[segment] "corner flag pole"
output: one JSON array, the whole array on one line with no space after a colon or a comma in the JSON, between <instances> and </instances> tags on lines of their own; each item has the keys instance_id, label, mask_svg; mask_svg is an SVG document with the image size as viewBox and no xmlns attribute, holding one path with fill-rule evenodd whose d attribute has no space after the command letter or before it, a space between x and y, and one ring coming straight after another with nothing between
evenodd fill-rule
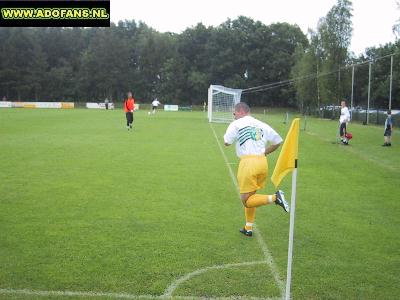
<instances>
[{"instance_id":1,"label":"corner flag pole","mask_svg":"<svg viewBox=\"0 0 400 300\"><path fill-rule=\"evenodd\" d=\"M295 161L295 167L292 174L292 190L291 197L290 220L289 239L288 252L287 275L286 283L286 287L285 300L290 300L291 279L292 269L293 250L294 230L295 211L296 197L297 170L297 158Z\"/></svg>"},{"instance_id":2,"label":"corner flag pole","mask_svg":"<svg viewBox=\"0 0 400 300\"><path fill-rule=\"evenodd\" d=\"M287 275L285 299L290 300L291 275L292 271L293 243L293 241L295 209L296 193L297 171L298 151L298 143L300 128L300 117L293 120L291 125L287 134L273 172L271 179L272 182L276 188L280 185L281 180L290 172L292 172L292 188L291 201L290 218L289 241L288 254Z\"/></svg>"}]
</instances>

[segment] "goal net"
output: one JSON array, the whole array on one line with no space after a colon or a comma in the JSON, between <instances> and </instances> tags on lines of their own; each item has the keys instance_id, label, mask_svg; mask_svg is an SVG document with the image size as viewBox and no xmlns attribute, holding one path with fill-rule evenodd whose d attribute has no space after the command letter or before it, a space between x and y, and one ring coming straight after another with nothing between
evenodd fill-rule
<instances>
[{"instance_id":1,"label":"goal net","mask_svg":"<svg viewBox=\"0 0 400 300\"><path fill-rule=\"evenodd\" d=\"M233 116L234 106L240 102L242 90L229 88L223 86L217 85L210 85L208 92L208 116L209 122L213 122L228 123L233 120Z\"/></svg>"}]
</instances>

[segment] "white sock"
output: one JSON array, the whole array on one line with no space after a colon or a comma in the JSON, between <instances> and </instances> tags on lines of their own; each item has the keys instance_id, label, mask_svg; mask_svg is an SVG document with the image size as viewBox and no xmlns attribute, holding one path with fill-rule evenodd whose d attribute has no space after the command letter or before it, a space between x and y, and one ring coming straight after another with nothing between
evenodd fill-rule
<instances>
[{"instance_id":1,"label":"white sock","mask_svg":"<svg viewBox=\"0 0 400 300\"><path fill-rule=\"evenodd\" d=\"M272 196L273 195L268 195L268 203L270 203L270 204L274 202Z\"/></svg>"},{"instance_id":2,"label":"white sock","mask_svg":"<svg viewBox=\"0 0 400 300\"><path fill-rule=\"evenodd\" d=\"M247 222L246 223L246 227L252 227L253 225L253 223ZM247 231L251 231L253 230L249 230Z\"/></svg>"}]
</instances>

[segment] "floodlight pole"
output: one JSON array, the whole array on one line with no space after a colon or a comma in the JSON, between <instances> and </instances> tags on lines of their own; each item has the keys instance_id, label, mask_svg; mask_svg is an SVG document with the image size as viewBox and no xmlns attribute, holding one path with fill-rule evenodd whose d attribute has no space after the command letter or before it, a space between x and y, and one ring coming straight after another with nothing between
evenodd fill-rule
<instances>
[{"instance_id":1,"label":"floodlight pole","mask_svg":"<svg viewBox=\"0 0 400 300\"><path fill-rule=\"evenodd\" d=\"M352 69L352 84L351 99L351 111L353 108L354 92L354 77L355 67L353 64Z\"/></svg>"},{"instance_id":2,"label":"floodlight pole","mask_svg":"<svg viewBox=\"0 0 400 300\"><path fill-rule=\"evenodd\" d=\"M317 75L316 79L317 89L317 93L318 109L318 117L322 116L321 115L321 112L320 107L321 109L320 97L319 80L319 65L317 61Z\"/></svg>"},{"instance_id":3,"label":"floodlight pole","mask_svg":"<svg viewBox=\"0 0 400 300\"><path fill-rule=\"evenodd\" d=\"M389 102L389 110L391 110L392 94L392 86L393 70L393 53L391 56L391 61L390 78L390 85Z\"/></svg>"},{"instance_id":4,"label":"floodlight pole","mask_svg":"<svg viewBox=\"0 0 400 300\"><path fill-rule=\"evenodd\" d=\"M368 90L368 97L367 108L366 113L367 111L366 121L366 125L370 124L369 123L369 116L370 100L370 93L371 79L371 75L372 63L370 60L369 65L369 73Z\"/></svg>"}]
</instances>

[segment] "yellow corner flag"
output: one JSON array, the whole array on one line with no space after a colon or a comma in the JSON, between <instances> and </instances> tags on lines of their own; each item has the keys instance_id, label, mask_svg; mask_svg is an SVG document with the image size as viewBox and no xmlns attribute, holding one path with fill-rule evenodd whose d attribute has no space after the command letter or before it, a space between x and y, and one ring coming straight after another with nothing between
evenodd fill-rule
<instances>
[{"instance_id":1,"label":"yellow corner flag","mask_svg":"<svg viewBox=\"0 0 400 300\"><path fill-rule=\"evenodd\" d=\"M281 151L279 156L273 173L271 177L271 180L276 187L278 187L283 178L291 171L296 167L296 163L298 156L298 147L299 127L300 119L296 117L292 122L291 126L288 132Z\"/></svg>"}]
</instances>

